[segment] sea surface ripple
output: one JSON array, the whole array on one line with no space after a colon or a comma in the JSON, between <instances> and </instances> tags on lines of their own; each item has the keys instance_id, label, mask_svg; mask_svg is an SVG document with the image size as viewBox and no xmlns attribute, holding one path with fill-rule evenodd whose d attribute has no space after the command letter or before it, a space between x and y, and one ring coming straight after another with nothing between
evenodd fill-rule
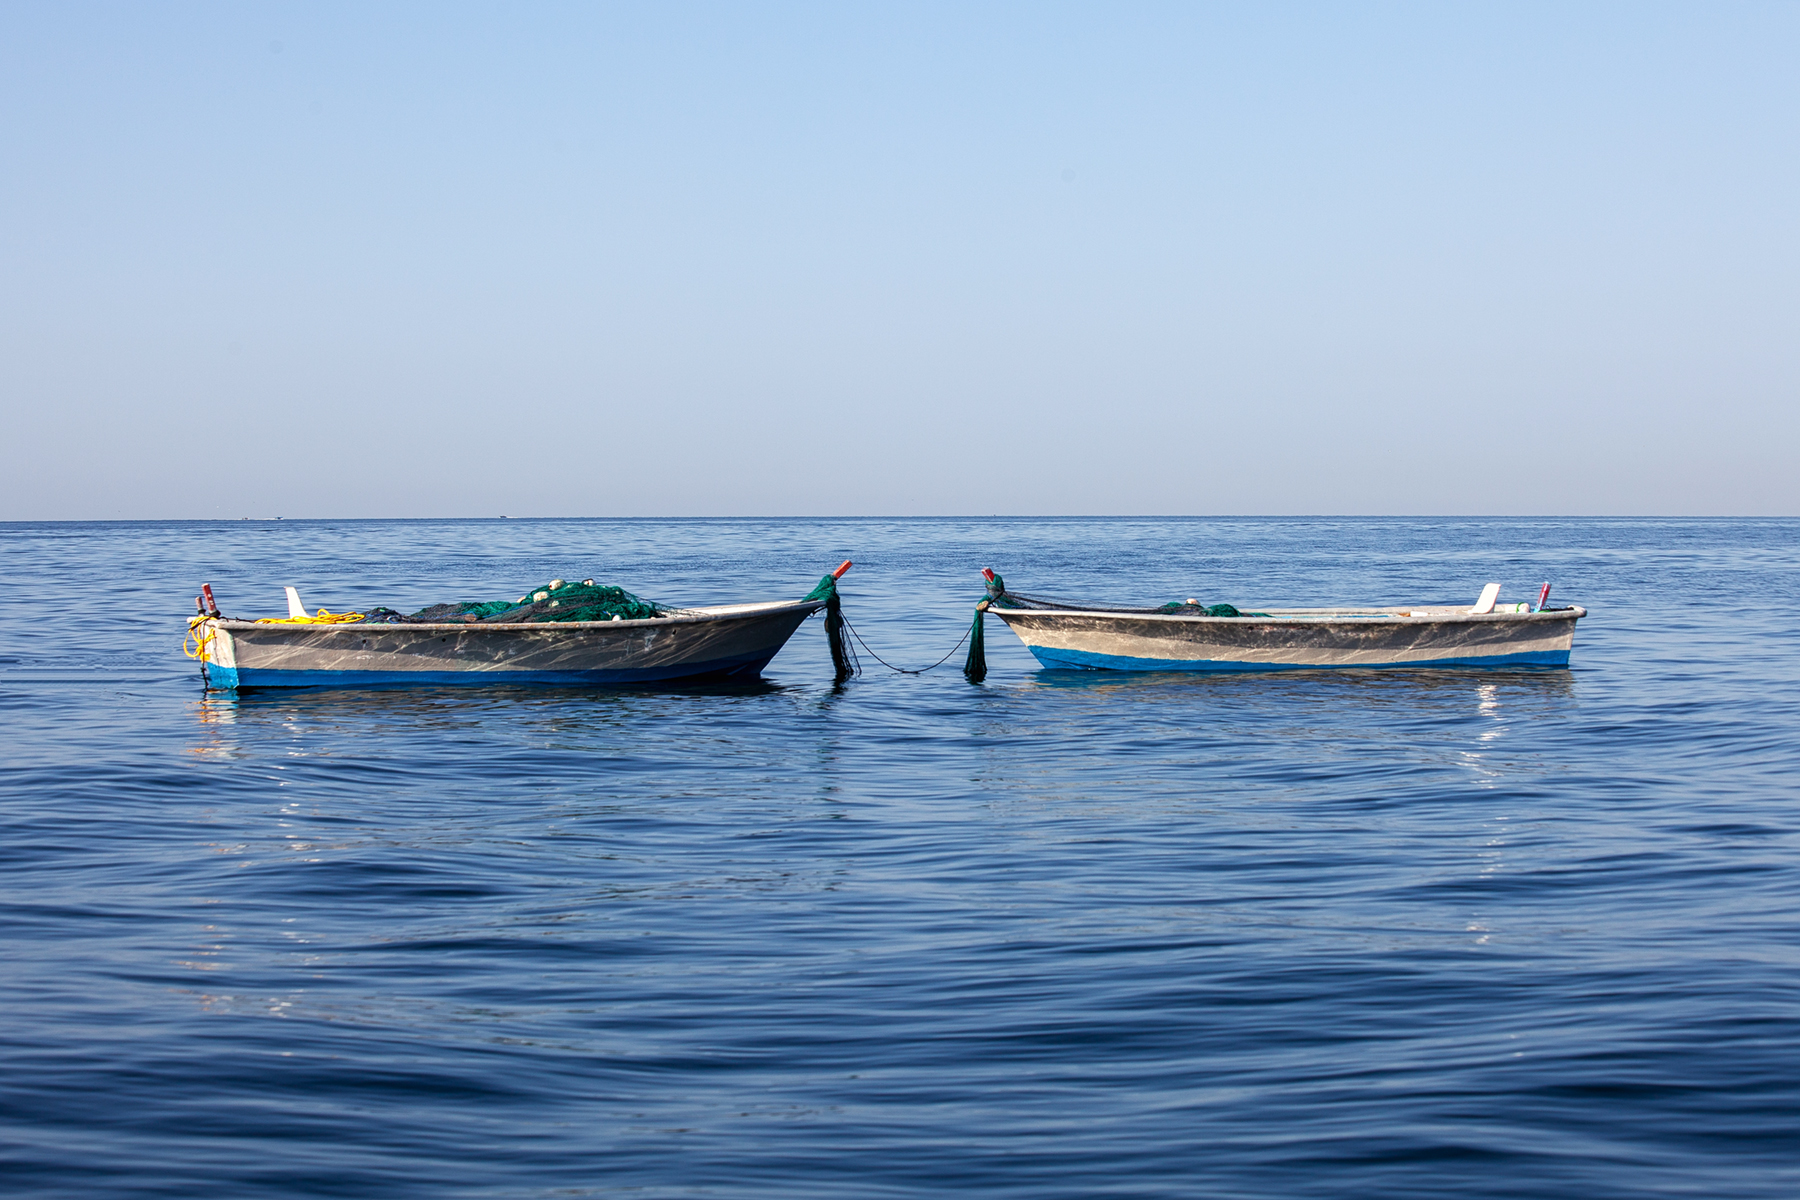
<instances>
[{"instance_id":1,"label":"sea surface ripple","mask_svg":"<svg viewBox=\"0 0 1800 1200\"><path fill-rule=\"evenodd\" d=\"M1800 522L1777 520L968 519L108 523L0 525L0 1192L16 1197L1097 1197L1791 1197L1800 1185ZM283 584L329 609L508 597L552 577L597 577L674 604L796 597L847 556L846 613L883 658L914 667L941 657L966 630L984 565L1024 592L1155 603L1189 596L1244 605L1471 601L1486 580L1588 606L1570 670L1359 672L1184 677L1045 672L993 621L986 684L879 668L834 689L818 621L807 623L756 686L604 690L511 688L205 693L179 642L201 581L235 614L280 615Z\"/></svg>"}]
</instances>

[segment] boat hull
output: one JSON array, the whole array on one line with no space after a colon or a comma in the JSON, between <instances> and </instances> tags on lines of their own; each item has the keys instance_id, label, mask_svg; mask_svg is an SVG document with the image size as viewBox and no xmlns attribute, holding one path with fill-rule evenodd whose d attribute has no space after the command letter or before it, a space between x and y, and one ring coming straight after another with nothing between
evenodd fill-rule
<instances>
[{"instance_id":1,"label":"boat hull","mask_svg":"<svg viewBox=\"0 0 1800 1200\"><path fill-rule=\"evenodd\" d=\"M821 601L692 609L671 617L640 621L505 624L268 624L220 619L204 623L201 631L212 633L203 667L208 685L215 688L504 684L615 685L691 680L755 678Z\"/></svg>"},{"instance_id":2,"label":"boat hull","mask_svg":"<svg viewBox=\"0 0 1800 1200\"><path fill-rule=\"evenodd\" d=\"M1576 621L1587 612L1580 607L1536 613L1472 614L1451 609L1410 616L1418 610L1279 610L1266 617L1217 617L994 608L989 610L1007 623L1044 667L1058 669L1153 671L1246 671L1413 667L1564 667L1568 665Z\"/></svg>"}]
</instances>

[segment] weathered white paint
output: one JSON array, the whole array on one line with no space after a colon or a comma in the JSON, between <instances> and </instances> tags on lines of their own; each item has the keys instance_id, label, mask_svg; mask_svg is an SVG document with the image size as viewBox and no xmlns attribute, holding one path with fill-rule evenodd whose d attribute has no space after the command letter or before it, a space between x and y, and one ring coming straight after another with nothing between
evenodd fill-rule
<instances>
[{"instance_id":1,"label":"weathered white paint","mask_svg":"<svg viewBox=\"0 0 1800 1200\"><path fill-rule=\"evenodd\" d=\"M1577 620L1587 613L1580 607L1536 613L1471 614L1465 608L1417 606L1405 609L1273 609L1265 616L1228 618L1198 616L991 608L1047 666L1134 670L1197 670L1505 664L1566 665Z\"/></svg>"}]
</instances>

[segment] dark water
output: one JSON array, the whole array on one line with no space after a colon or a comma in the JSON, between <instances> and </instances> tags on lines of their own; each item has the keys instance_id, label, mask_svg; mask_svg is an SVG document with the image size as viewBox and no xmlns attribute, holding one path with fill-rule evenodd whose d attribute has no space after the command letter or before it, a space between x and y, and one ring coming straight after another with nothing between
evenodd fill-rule
<instances>
[{"instance_id":1,"label":"dark water","mask_svg":"<svg viewBox=\"0 0 1800 1200\"><path fill-rule=\"evenodd\" d=\"M0 1190L11 1196L680 1196L1767 1197L1800 1195L1800 524L1784 521L879 520L843 521L114 524L1 526ZM204 696L178 645L194 591L209 579L229 612L280 613L283 583L328 608L508 596L552 576L597 576L676 603L797 596L845 555L848 614L878 651L911 665L937 659L962 633L986 563L1024 592L1256 604L1464 600L1492 577L1522 599L1543 577L1590 610L1569 671L1117 678L1044 673L995 622L988 683L871 673L833 691L818 622L807 624L758 687L650 691L438 690Z\"/></svg>"}]
</instances>

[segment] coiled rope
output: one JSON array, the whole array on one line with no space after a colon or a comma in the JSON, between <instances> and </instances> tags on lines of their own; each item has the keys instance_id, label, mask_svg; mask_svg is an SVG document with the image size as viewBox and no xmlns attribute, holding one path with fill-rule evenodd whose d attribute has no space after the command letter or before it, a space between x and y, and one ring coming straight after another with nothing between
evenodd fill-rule
<instances>
[{"instance_id":1,"label":"coiled rope","mask_svg":"<svg viewBox=\"0 0 1800 1200\"><path fill-rule=\"evenodd\" d=\"M203 623L211 619L203 614L190 619L187 628L187 634L184 638L183 651L186 656L204 663L210 662L208 655L209 646L216 636L216 627L208 628L201 633L195 633ZM192 642L192 649L188 648Z\"/></svg>"},{"instance_id":2,"label":"coiled rope","mask_svg":"<svg viewBox=\"0 0 1800 1200\"><path fill-rule=\"evenodd\" d=\"M258 619L255 623L262 624L334 624L358 622L365 619L365 614L354 612L350 613L332 614L321 607L315 616Z\"/></svg>"}]
</instances>

